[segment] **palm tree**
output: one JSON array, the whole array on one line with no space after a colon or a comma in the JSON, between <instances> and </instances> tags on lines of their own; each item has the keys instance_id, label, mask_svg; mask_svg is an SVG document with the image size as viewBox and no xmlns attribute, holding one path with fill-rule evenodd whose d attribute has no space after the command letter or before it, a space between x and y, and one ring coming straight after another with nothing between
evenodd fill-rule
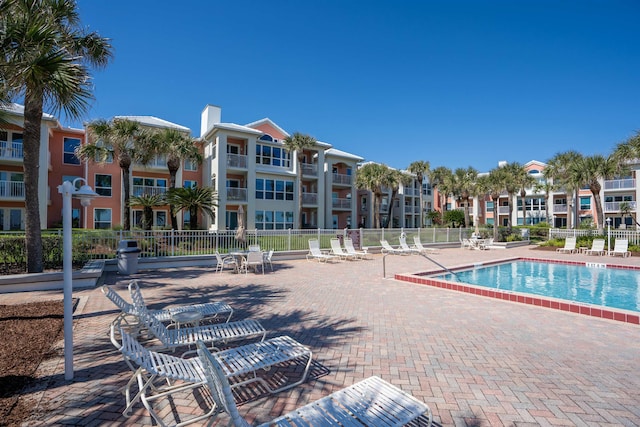
<instances>
[{"instance_id":1,"label":"palm tree","mask_svg":"<svg viewBox=\"0 0 640 427\"><path fill-rule=\"evenodd\" d=\"M442 211L443 216L446 209L446 200L450 193L451 193L451 189L448 184L451 182L450 177L453 175L450 169L443 166L439 166L428 173L429 177L429 181L433 189L438 191L438 195L440 200L440 206L442 207Z\"/></svg>"},{"instance_id":2,"label":"palm tree","mask_svg":"<svg viewBox=\"0 0 640 427\"><path fill-rule=\"evenodd\" d=\"M426 175L428 176L430 169L430 165L428 161L420 161L422 160L412 162L407 169L411 173L415 174L418 183L419 189L420 220L420 227L423 227L425 225L423 203L423 181Z\"/></svg>"},{"instance_id":3,"label":"palm tree","mask_svg":"<svg viewBox=\"0 0 640 427\"><path fill-rule=\"evenodd\" d=\"M521 203L523 211L523 225L527 225L526 219L527 217L526 210L526 193L527 189L531 188L535 185L537 181L529 172L524 166L521 166L520 169L514 168L514 179L516 184L519 188L519 194L521 199Z\"/></svg>"},{"instance_id":4,"label":"palm tree","mask_svg":"<svg viewBox=\"0 0 640 427\"><path fill-rule=\"evenodd\" d=\"M115 158L121 170L123 191L123 230L130 230L130 180L131 166L134 161L144 162L148 157L148 152L140 147L141 143L146 137L138 122L125 119L119 119L111 121L101 119L88 123L87 127L89 142L78 149L77 156L86 161L94 161L104 164Z\"/></svg>"},{"instance_id":5,"label":"palm tree","mask_svg":"<svg viewBox=\"0 0 640 427\"><path fill-rule=\"evenodd\" d=\"M637 227L640 227L640 224L633 215L635 210L632 206L630 202L626 201L624 201L620 203L619 208L622 218L630 217Z\"/></svg>"},{"instance_id":6,"label":"palm tree","mask_svg":"<svg viewBox=\"0 0 640 427\"><path fill-rule=\"evenodd\" d=\"M374 222L372 227L377 228L381 228L380 213L380 209L383 193L382 189L385 184L385 179L387 172L388 166L376 163L366 163L357 170L356 179L356 187L359 189L363 189L368 190L372 193L374 210L373 217Z\"/></svg>"},{"instance_id":7,"label":"palm tree","mask_svg":"<svg viewBox=\"0 0 640 427\"><path fill-rule=\"evenodd\" d=\"M469 228L470 224L469 203L469 199L472 195L474 191L474 187L477 180L478 174L477 170L471 167L465 168L457 168L453 174L453 181L454 195L463 203L465 227Z\"/></svg>"},{"instance_id":8,"label":"palm tree","mask_svg":"<svg viewBox=\"0 0 640 427\"><path fill-rule=\"evenodd\" d=\"M490 197L493 203L493 216L494 220L493 235L494 240L498 242L499 214L499 198L505 188L505 184L508 176L503 167L498 167L491 170L487 176L482 181L482 185L486 192Z\"/></svg>"},{"instance_id":9,"label":"palm tree","mask_svg":"<svg viewBox=\"0 0 640 427\"><path fill-rule=\"evenodd\" d=\"M189 227L192 231L198 228L198 213L201 211L210 217L213 222L215 219L215 214L212 208L217 206L215 201L216 195L215 191L209 187L203 187L179 188L169 188L166 194L166 200L169 205L173 206L176 212L187 210L189 213Z\"/></svg>"},{"instance_id":10,"label":"palm tree","mask_svg":"<svg viewBox=\"0 0 640 427\"><path fill-rule=\"evenodd\" d=\"M302 170L302 162L304 159L304 151L313 148L317 143L316 139L311 136L297 132L294 133L294 134L285 138L283 142L285 148L290 154L296 153L296 161L297 179L299 187L298 190L298 199L297 203L298 207L298 216L296 222L296 228L300 229L303 214L302 203L303 193Z\"/></svg>"},{"instance_id":11,"label":"palm tree","mask_svg":"<svg viewBox=\"0 0 640 427\"><path fill-rule=\"evenodd\" d=\"M167 166L170 175L169 188L176 188L176 177L183 161L188 160L201 164L203 159L202 155L199 150L198 141L190 136L174 128L164 128L161 130L150 134L148 139L144 141L145 149L142 151L156 155L165 155L167 160ZM171 217L171 226L173 230L178 230L178 222L172 206L170 206Z\"/></svg>"},{"instance_id":12,"label":"palm tree","mask_svg":"<svg viewBox=\"0 0 640 427\"><path fill-rule=\"evenodd\" d=\"M596 209L597 222L596 222L598 233L602 235L604 228L604 216L602 202L600 195L602 187L600 181L614 178L619 170L617 159L613 156L592 155L580 158L570 165L570 173L576 183L581 187L587 185L593 196Z\"/></svg>"},{"instance_id":13,"label":"palm tree","mask_svg":"<svg viewBox=\"0 0 640 427\"><path fill-rule=\"evenodd\" d=\"M45 101L54 113L62 110L69 118L79 119L87 110L89 101L92 97L92 84L89 67L101 67L106 65L112 56L112 48L108 39L102 38L96 32L87 33L81 25L75 0L5 0L0 3L0 62L2 89L9 99L24 99L23 159L25 194L25 230L28 273L43 272L40 206L38 194L39 182L41 124Z\"/></svg>"},{"instance_id":14,"label":"palm tree","mask_svg":"<svg viewBox=\"0 0 640 427\"><path fill-rule=\"evenodd\" d=\"M547 167L543 170L544 177L553 181L554 188L563 190L567 196L567 228L572 227L572 207L574 203L574 195L581 186L574 180L570 172L571 165L581 157L581 154L573 150L557 154L547 162Z\"/></svg>"},{"instance_id":15,"label":"palm tree","mask_svg":"<svg viewBox=\"0 0 640 427\"><path fill-rule=\"evenodd\" d=\"M129 202L130 206L143 206L142 228L145 230L151 230L153 223L153 208L166 205L163 195L158 194L152 195L144 195L131 197Z\"/></svg>"},{"instance_id":16,"label":"palm tree","mask_svg":"<svg viewBox=\"0 0 640 427\"><path fill-rule=\"evenodd\" d=\"M538 193L544 192L545 196L545 216L547 224L554 226L551 223L551 218L549 214L549 207L551 202L550 197L551 192L554 190L554 186L549 179L545 178L542 182L539 182L534 185L534 191Z\"/></svg>"},{"instance_id":17,"label":"palm tree","mask_svg":"<svg viewBox=\"0 0 640 427\"><path fill-rule=\"evenodd\" d=\"M412 176L395 169L387 168L386 172L383 179L385 187L391 190L390 200L388 206L387 218L384 227L388 227L391 222L392 218L393 208L393 203L398 193L400 184L406 185L410 184L412 180Z\"/></svg>"}]
</instances>

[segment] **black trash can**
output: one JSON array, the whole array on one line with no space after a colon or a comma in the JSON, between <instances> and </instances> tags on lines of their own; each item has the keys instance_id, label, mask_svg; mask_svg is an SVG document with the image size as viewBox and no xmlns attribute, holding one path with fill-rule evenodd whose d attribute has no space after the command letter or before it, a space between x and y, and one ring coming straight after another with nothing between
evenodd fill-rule
<instances>
[{"instance_id":1,"label":"black trash can","mask_svg":"<svg viewBox=\"0 0 640 427\"><path fill-rule=\"evenodd\" d=\"M136 240L120 240L117 252L117 257L118 271L120 274L127 275L136 274L138 271L138 255L141 251Z\"/></svg>"}]
</instances>

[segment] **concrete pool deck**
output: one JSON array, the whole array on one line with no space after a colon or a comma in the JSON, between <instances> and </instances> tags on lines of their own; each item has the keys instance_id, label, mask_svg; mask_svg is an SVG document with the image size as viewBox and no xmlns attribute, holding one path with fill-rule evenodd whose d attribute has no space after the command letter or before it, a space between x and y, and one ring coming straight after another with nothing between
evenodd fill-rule
<instances>
[{"instance_id":1,"label":"concrete pool deck","mask_svg":"<svg viewBox=\"0 0 640 427\"><path fill-rule=\"evenodd\" d=\"M237 275L226 272L217 274L206 268L188 268L143 272L127 278L111 273L105 280L124 296L129 279L138 278L145 298L150 306L222 300L235 307L234 318L256 317L270 332L269 336L288 334L313 350L315 360L310 378L304 384L273 396L262 396L239 406L240 413L253 423L263 422L367 377L376 374L430 405L436 420L444 425L475 426L640 425L640 326L400 281L391 278L396 274L420 272L439 268L418 256L387 256L384 260L387 278L383 278L383 256L374 255L372 260L323 264L301 260L276 261L274 273ZM38 399L36 418L27 425L152 425L143 405L137 405L131 418L123 418L124 399L119 390L130 377L130 371L107 337L109 325L119 311L97 288L74 292L79 301L74 320L75 380L65 381L62 357L44 363L39 371L41 389L27 396ZM432 257L448 268L499 259L525 257L640 266L640 258L600 257L574 254L566 255L524 247L504 250L474 251L447 248ZM63 297L61 291L0 294L0 305ZM200 411L197 400L188 395L173 403L182 415ZM172 407L168 405L162 409L166 423L172 423ZM223 415L217 425L226 425L228 419Z\"/></svg>"}]
</instances>

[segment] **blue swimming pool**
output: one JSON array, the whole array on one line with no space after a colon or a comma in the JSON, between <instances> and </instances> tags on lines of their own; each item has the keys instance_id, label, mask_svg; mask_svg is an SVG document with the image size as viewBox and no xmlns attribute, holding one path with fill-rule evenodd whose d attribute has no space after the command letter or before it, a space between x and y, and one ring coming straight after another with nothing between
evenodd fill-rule
<instances>
[{"instance_id":1,"label":"blue swimming pool","mask_svg":"<svg viewBox=\"0 0 640 427\"><path fill-rule=\"evenodd\" d=\"M640 312L640 271L611 268L598 268L582 266L528 261L515 261L509 263L478 267L468 270L456 272L455 276L451 274L440 275L436 277L449 281L485 287L502 291L512 291L555 298L570 301Z\"/></svg>"}]
</instances>

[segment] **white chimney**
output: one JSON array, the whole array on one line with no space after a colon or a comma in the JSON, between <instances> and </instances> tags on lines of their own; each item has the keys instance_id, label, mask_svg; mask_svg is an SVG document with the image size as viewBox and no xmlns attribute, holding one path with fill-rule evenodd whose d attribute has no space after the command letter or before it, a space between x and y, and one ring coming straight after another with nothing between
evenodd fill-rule
<instances>
[{"instance_id":1,"label":"white chimney","mask_svg":"<svg viewBox=\"0 0 640 427\"><path fill-rule=\"evenodd\" d=\"M207 132L212 128L215 123L220 123L221 119L221 107L216 106L207 104L203 110L201 114L201 132L200 137L204 137Z\"/></svg>"}]
</instances>

